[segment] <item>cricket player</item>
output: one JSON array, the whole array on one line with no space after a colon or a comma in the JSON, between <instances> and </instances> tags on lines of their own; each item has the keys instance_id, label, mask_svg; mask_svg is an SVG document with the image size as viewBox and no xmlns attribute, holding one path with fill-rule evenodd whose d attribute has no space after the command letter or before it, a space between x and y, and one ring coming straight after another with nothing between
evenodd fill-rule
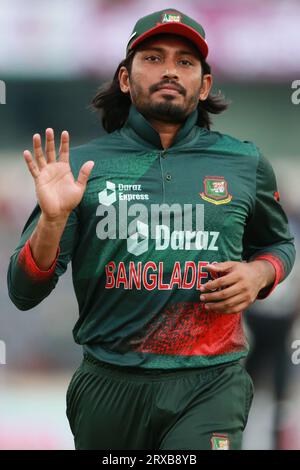
<instances>
[{"instance_id":1,"label":"cricket player","mask_svg":"<svg viewBox=\"0 0 300 470\"><path fill-rule=\"evenodd\" d=\"M33 137L34 156L26 149L24 157L35 184L37 204L25 225L19 243L11 257L8 273L9 295L20 310L31 309L48 296L71 260L74 289L78 301L79 317L73 331L75 342L83 346L83 361L72 377L67 393L67 414L77 449L240 449L253 395L253 384L241 361L249 351L242 327L243 311L256 300L268 296L291 271L296 255L286 216L281 206L272 167L254 144L210 130L210 113L224 112L226 105L220 97L211 95L212 80L204 29L199 23L178 11L166 9L139 19L130 36L124 61L118 67L112 82L99 91L93 101L94 108L101 110L106 135L69 151L68 131L62 132L59 154L56 158L53 129L46 129L45 152L38 134Z\"/></svg>"}]
</instances>

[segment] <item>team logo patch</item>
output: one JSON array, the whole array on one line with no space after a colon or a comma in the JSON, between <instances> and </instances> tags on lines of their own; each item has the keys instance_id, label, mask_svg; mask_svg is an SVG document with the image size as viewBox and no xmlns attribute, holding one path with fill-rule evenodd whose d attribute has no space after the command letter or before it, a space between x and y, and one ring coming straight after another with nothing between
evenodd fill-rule
<instances>
[{"instance_id":1,"label":"team logo patch","mask_svg":"<svg viewBox=\"0 0 300 470\"><path fill-rule=\"evenodd\" d=\"M212 450L229 450L230 446L229 445L229 439L227 435L218 434L214 432L211 438L211 446Z\"/></svg>"},{"instance_id":2,"label":"team logo patch","mask_svg":"<svg viewBox=\"0 0 300 470\"><path fill-rule=\"evenodd\" d=\"M173 23L171 22L180 23L181 21L181 16L176 13L168 12L170 13L164 13L162 16L162 23Z\"/></svg>"},{"instance_id":3,"label":"team logo patch","mask_svg":"<svg viewBox=\"0 0 300 470\"><path fill-rule=\"evenodd\" d=\"M206 176L203 181L204 187L204 192L199 193L202 199L211 203L216 204L224 204L228 203L232 200L232 196L228 192L228 186L227 182L224 177L218 176Z\"/></svg>"}]
</instances>

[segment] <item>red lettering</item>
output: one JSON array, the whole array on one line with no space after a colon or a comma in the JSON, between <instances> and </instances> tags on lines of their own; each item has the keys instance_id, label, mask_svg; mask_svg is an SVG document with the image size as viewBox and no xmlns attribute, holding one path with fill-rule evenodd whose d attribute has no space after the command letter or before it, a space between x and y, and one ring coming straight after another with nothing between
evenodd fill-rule
<instances>
[{"instance_id":1,"label":"red lettering","mask_svg":"<svg viewBox=\"0 0 300 470\"><path fill-rule=\"evenodd\" d=\"M163 290L168 290L170 288L169 284L163 284L163 262L159 262L159 276L158 285L158 289Z\"/></svg>"},{"instance_id":2,"label":"red lettering","mask_svg":"<svg viewBox=\"0 0 300 470\"><path fill-rule=\"evenodd\" d=\"M116 264L112 261L110 261L106 266L105 264L106 280L105 288L110 289L114 287L115 285L115 281L114 272L116 269Z\"/></svg>"},{"instance_id":3,"label":"red lettering","mask_svg":"<svg viewBox=\"0 0 300 470\"><path fill-rule=\"evenodd\" d=\"M184 275L183 279L182 288L186 289L190 289L193 288L196 280L196 266L194 261L187 261L189 262L185 262ZM192 276L191 281L188 282L187 280L189 268L190 269L192 270Z\"/></svg>"},{"instance_id":4,"label":"red lettering","mask_svg":"<svg viewBox=\"0 0 300 470\"><path fill-rule=\"evenodd\" d=\"M129 266L129 289L132 289L134 283L136 288L140 290L141 288L141 264L143 263L139 262L137 264L137 273L136 270L135 265L133 261L130 261Z\"/></svg>"},{"instance_id":5,"label":"red lettering","mask_svg":"<svg viewBox=\"0 0 300 470\"><path fill-rule=\"evenodd\" d=\"M126 266L124 262L120 262L117 267L115 261L110 261L105 265L106 281L105 288L109 289L122 287L125 289L136 289L141 290L142 285L148 290L152 290L156 289L163 290L173 289L176 285L178 289L190 289L194 288L196 283L196 289L200 290L201 285L205 283L204 279L210 278L208 271L202 271L209 263L208 261L199 261L197 264L193 261L186 261L184 267L184 272L181 271L181 265L180 261L174 262L170 283L163 283L164 266L164 262L159 262L158 267L154 261L149 261L143 265L141 261L138 262L130 261L128 265L128 273L126 270ZM214 278L219 276L211 276ZM149 272L150 269L154 272ZM117 275L115 276L116 271Z\"/></svg>"},{"instance_id":6,"label":"red lettering","mask_svg":"<svg viewBox=\"0 0 300 470\"><path fill-rule=\"evenodd\" d=\"M179 289L181 286L181 269L180 262L176 261L174 265L172 274L170 282L170 289L172 289L175 283L178 287Z\"/></svg>"},{"instance_id":7,"label":"red lettering","mask_svg":"<svg viewBox=\"0 0 300 470\"><path fill-rule=\"evenodd\" d=\"M208 277L208 273L206 272L203 273L202 270L202 268L208 265L209 263L205 261L206 262L198 262L198 266L197 281L197 285L196 289L199 290L202 283L202 279Z\"/></svg>"},{"instance_id":8,"label":"red lettering","mask_svg":"<svg viewBox=\"0 0 300 470\"><path fill-rule=\"evenodd\" d=\"M128 284L124 262L120 262L119 264L117 277L116 282L116 288L119 288L121 283L122 284L123 284L125 289L128 289Z\"/></svg>"},{"instance_id":9,"label":"red lettering","mask_svg":"<svg viewBox=\"0 0 300 470\"><path fill-rule=\"evenodd\" d=\"M157 274L153 274L153 273L149 275L149 279L153 282L152 283L148 282L147 275L148 269L153 269L155 272L157 269L157 267L155 262L152 262L150 261L145 264L143 272L143 283L145 287L147 290L151 290L155 289L156 286L157 288Z\"/></svg>"}]
</instances>

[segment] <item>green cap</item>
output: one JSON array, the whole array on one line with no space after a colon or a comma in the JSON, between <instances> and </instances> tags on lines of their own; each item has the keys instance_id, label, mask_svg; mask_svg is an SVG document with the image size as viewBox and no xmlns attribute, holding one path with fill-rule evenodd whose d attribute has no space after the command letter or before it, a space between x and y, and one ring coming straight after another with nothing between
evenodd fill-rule
<instances>
[{"instance_id":1,"label":"green cap","mask_svg":"<svg viewBox=\"0 0 300 470\"><path fill-rule=\"evenodd\" d=\"M163 33L175 34L184 37L192 42L200 52L205 59L208 54L208 46L205 39L205 32L202 26L193 19L174 9L165 9L140 18L135 25L127 45L127 53L146 39L155 35Z\"/></svg>"}]
</instances>

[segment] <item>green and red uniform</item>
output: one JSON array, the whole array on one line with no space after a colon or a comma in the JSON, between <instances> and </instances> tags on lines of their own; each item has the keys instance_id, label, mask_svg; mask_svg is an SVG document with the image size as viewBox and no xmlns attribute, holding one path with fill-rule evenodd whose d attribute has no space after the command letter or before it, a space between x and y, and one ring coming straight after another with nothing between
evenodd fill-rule
<instances>
[{"instance_id":1,"label":"green and red uniform","mask_svg":"<svg viewBox=\"0 0 300 470\"><path fill-rule=\"evenodd\" d=\"M277 188L271 166L259 153L255 146L216 132L212 132L195 126L196 110L189 118L169 149L162 150L159 136L133 107L127 123L121 130L71 150L71 162L75 178L83 162L93 159L95 164L82 201L71 214L61 240L59 257L48 272L39 272L30 255L30 248L26 243L38 221L40 210L36 207L26 224L19 244L11 258L8 276L9 291L12 301L21 309L25 310L33 307L49 294L71 260L74 287L79 307L79 319L74 328L74 339L96 358L113 364L151 368L201 367L229 361L246 355L247 347L242 328L241 314L224 315L205 312L199 299L200 293L199 287L209 279L205 266L212 262L247 260L264 256L272 262L276 270L276 284L290 272L294 258L294 249L285 214L276 198ZM185 249L186 240L178 240L175 248L157 249L156 240L146 235L147 249L140 254L129 253L127 238L118 238L120 221L128 226L137 215L130 216L130 205L141 203L148 208L148 233L151 225L151 205L191 204L195 220L195 205L204 205L203 249ZM227 189L223 201L228 196L229 202L217 204L218 199L205 200L205 184L219 180ZM100 239L97 235L97 225L105 218L117 227L115 238ZM104 209L115 209L108 215L100 206L101 192L106 190L107 182L114 183L113 189L107 188L115 201ZM128 215L119 213L120 196L128 208Z\"/></svg>"},{"instance_id":2,"label":"green and red uniform","mask_svg":"<svg viewBox=\"0 0 300 470\"><path fill-rule=\"evenodd\" d=\"M47 272L40 271L32 258L28 241L39 219L40 209L37 205L26 223L19 243L11 258L8 273L9 295L20 310L30 309L40 302L51 292L71 260L74 287L79 309L79 318L73 330L75 341L83 346L84 352L90 357L111 365L148 370L171 370L209 367L237 361L247 355L248 347L242 324L242 313L224 314L207 312L200 300L200 286L211 278L205 265L214 262L266 259L272 263L276 271L276 278L273 286L258 295L262 298L269 294L289 273L294 263L295 251L286 216L280 204L274 174L271 166L254 144L196 126L197 110L191 114L177 135L171 147L166 150L162 148L159 135L142 115L132 106L126 124L119 130L71 150L70 161L75 179L83 163L89 159L95 162L83 199L70 216L61 239L57 258Z\"/></svg>"}]
</instances>

